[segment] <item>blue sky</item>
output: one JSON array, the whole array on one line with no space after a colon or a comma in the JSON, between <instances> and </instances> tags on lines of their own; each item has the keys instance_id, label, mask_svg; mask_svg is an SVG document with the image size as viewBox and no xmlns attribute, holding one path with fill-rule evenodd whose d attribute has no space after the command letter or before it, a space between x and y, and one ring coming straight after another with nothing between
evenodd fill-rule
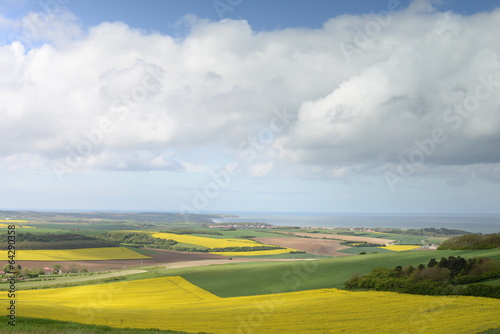
<instances>
[{"instance_id":1,"label":"blue sky","mask_svg":"<svg viewBox=\"0 0 500 334\"><path fill-rule=\"evenodd\" d=\"M0 129L5 136L0 148L0 209L119 210L209 211L486 213L499 212L500 199L500 92L500 49L496 39L500 20L500 1L319 1L251 0L189 1L48 0L44 1L4 1L0 6L0 65L3 75L0 81Z\"/></svg>"},{"instance_id":2,"label":"blue sky","mask_svg":"<svg viewBox=\"0 0 500 334\"><path fill-rule=\"evenodd\" d=\"M105 1L93 0L56 0L52 1L13 1L9 4L5 4L2 9L6 15L13 17L21 17L32 11L38 12L55 5L60 5L66 7L76 15L85 26L97 25L105 21L111 22L122 21L133 27L173 35L182 34L183 30L175 29L178 24L187 14L191 14L214 21L226 18L238 20L242 19L248 21L254 30L271 30L290 27L300 27L321 28L322 24L333 17L345 14L357 15L388 10L389 5L399 8L406 8L410 2L409 0L377 1L364 0L350 1L340 1L318 0L308 2L303 0L275 0L271 1L261 0L221 0L217 1L209 0L151 0L144 2L133 0L109 0ZM487 0L476 2L452 0L436 2L434 5L442 11L451 10L458 13L470 15L480 12L493 10L499 5L499 0Z\"/></svg>"}]
</instances>

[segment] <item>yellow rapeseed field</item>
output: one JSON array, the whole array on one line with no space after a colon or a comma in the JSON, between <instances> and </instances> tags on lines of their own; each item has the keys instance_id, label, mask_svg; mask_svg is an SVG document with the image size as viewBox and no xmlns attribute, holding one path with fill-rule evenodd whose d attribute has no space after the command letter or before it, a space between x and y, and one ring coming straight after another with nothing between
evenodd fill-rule
<instances>
[{"instance_id":1,"label":"yellow rapeseed field","mask_svg":"<svg viewBox=\"0 0 500 334\"><path fill-rule=\"evenodd\" d=\"M170 233L153 233L152 236L156 238L169 239L179 242L197 245L212 248L239 247L253 247L264 246L256 241L245 239L238 239L216 238L203 237L190 235L181 235Z\"/></svg>"},{"instance_id":2,"label":"yellow rapeseed field","mask_svg":"<svg viewBox=\"0 0 500 334\"><path fill-rule=\"evenodd\" d=\"M190 332L231 333L397 333L477 333L491 328L500 327L500 319L498 315L500 300L496 299L460 296L446 297L409 295L386 292L352 292L333 289L323 289L255 296L220 298L178 277L169 277L87 286L40 290L29 290L19 293L17 315L120 327L171 329ZM7 296L0 296L5 304Z\"/></svg>"},{"instance_id":3,"label":"yellow rapeseed field","mask_svg":"<svg viewBox=\"0 0 500 334\"><path fill-rule=\"evenodd\" d=\"M151 235L156 238L170 239L179 242L197 245L212 248L239 247L247 247L270 246L268 245L262 244L252 240L244 239L213 238L188 235L181 235L170 233L155 233ZM288 248L286 249L279 249L255 251L233 252L212 252L212 254L235 257L240 256L272 255L288 253L296 250Z\"/></svg>"},{"instance_id":4,"label":"yellow rapeseed field","mask_svg":"<svg viewBox=\"0 0 500 334\"><path fill-rule=\"evenodd\" d=\"M29 223L28 221L22 220L0 220L0 228L6 228L10 225L15 225L16 228L35 228L35 227L18 225L15 224L24 223Z\"/></svg>"},{"instance_id":5,"label":"yellow rapeseed field","mask_svg":"<svg viewBox=\"0 0 500 334\"><path fill-rule=\"evenodd\" d=\"M283 249L279 249L267 250L256 251L234 252L211 252L211 254L215 254L218 255L235 257L242 256L251 256L266 255L270 255L285 254L290 252L291 251L296 251L295 249L287 248Z\"/></svg>"},{"instance_id":6,"label":"yellow rapeseed field","mask_svg":"<svg viewBox=\"0 0 500 334\"><path fill-rule=\"evenodd\" d=\"M389 246L377 247L380 248L385 249L393 251L406 251L416 249L421 247L422 246L412 245L387 245Z\"/></svg>"},{"instance_id":7,"label":"yellow rapeseed field","mask_svg":"<svg viewBox=\"0 0 500 334\"><path fill-rule=\"evenodd\" d=\"M18 261L74 261L97 260L132 259L145 259L150 257L143 255L123 247L104 247L100 248L65 249L59 250L20 250L16 251L15 258ZM0 251L0 257L7 259L7 251Z\"/></svg>"},{"instance_id":8,"label":"yellow rapeseed field","mask_svg":"<svg viewBox=\"0 0 500 334\"><path fill-rule=\"evenodd\" d=\"M14 220L6 219L8 220L3 219L5 220L0 220L0 223L27 223L30 221L22 220Z\"/></svg>"}]
</instances>

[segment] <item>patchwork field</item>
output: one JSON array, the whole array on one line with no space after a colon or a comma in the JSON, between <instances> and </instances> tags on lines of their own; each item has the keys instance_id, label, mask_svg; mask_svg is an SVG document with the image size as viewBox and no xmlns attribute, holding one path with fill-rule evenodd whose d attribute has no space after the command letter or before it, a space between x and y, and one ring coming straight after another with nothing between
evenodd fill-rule
<instances>
[{"instance_id":1,"label":"patchwork field","mask_svg":"<svg viewBox=\"0 0 500 334\"><path fill-rule=\"evenodd\" d=\"M377 244L389 244L395 241L391 239L387 239L371 237L352 236L346 235L324 234L313 233L291 232L295 235L301 237L317 238L324 239L332 239L350 241L358 241Z\"/></svg>"},{"instance_id":2,"label":"patchwork field","mask_svg":"<svg viewBox=\"0 0 500 334\"><path fill-rule=\"evenodd\" d=\"M262 250L258 251L254 251L234 252L211 252L211 254L233 257L246 256L254 256L271 255L286 254L296 250L297 249L286 248L284 249Z\"/></svg>"},{"instance_id":3,"label":"patchwork field","mask_svg":"<svg viewBox=\"0 0 500 334\"><path fill-rule=\"evenodd\" d=\"M323 289L294 292L242 297L221 298L198 287L178 276L152 279L78 287L25 291L20 295L18 310L20 316L24 316L121 327L170 329L192 332L229 333L329 333L336 332L379 333L382 327L385 333L419 333L426 332L475 333L500 326L498 315L500 301L495 299L471 297L437 297L406 295L384 292L351 292L332 289Z\"/></svg>"},{"instance_id":4,"label":"patchwork field","mask_svg":"<svg viewBox=\"0 0 500 334\"><path fill-rule=\"evenodd\" d=\"M254 238L259 242L287 247L313 254L333 256L343 256L348 254L340 253L337 251L350 248L347 246L340 245L340 241L334 240L321 240L309 238L291 237L286 238L280 237L263 237L259 238Z\"/></svg>"},{"instance_id":5,"label":"patchwork field","mask_svg":"<svg viewBox=\"0 0 500 334\"><path fill-rule=\"evenodd\" d=\"M63 261L59 260L41 261L20 261L16 259L16 262L24 267L36 268L39 267L50 267L56 264L60 264L65 268L72 264L75 264L90 271L93 271L107 269L117 269L133 267L137 267L142 265L146 266L159 265L167 265L172 263L198 261L219 260L228 259L225 257L208 253L170 251L166 250L155 250L150 253L146 254L147 258L127 259L91 260L73 260Z\"/></svg>"},{"instance_id":6,"label":"patchwork field","mask_svg":"<svg viewBox=\"0 0 500 334\"><path fill-rule=\"evenodd\" d=\"M344 283L355 275L364 275L376 268L427 264L431 258L458 256L465 258L485 257L500 261L500 249L473 251L409 251L423 245L425 236L375 233L368 231L322 230L290 228L281 231L234 227L215 230L180 221L176 225L153 221L149 218L141 221L78 218L79 222L44 221L40 227L50 227L55 229L33 229L33 243L42 238L55 241L42 233L77 233L98 239L104 231L136 232L145 233L115 242L125 247L109 247L54 250L26 250L20 242L15 261L25 269L51 267L57 263L64 268L84 268L90 270L72 274L54 275L20 279L16 287L16 313L19 325L12 329L5 322L0 325L0 333L59 333L107 333L108 327L98 331L91 326L113 326L116 333L132 328L141 329L141 333L160 333L150 328L187 333L381 333L482 333L493 328L500 328L499 299L458 296L451 297L412 295L375 291L346 291ZM158 246L159 240L150 241L149 234L157 238L177 240L177 251L145 248ZM389 245L384 247L352 247L341 245L341 241L361 242ZM59 330L65 322L78 322L72 330ZM280 246L284 249L254 250L262 246ZM8 305L7 292L0 297L0 304ZM500 284L498 279L484 282L492 287ZM6 292L11 283L4 281L0 289ZM227 252L210 252L208 248L224 248ZM23 325L29 323L35 329L23 331ZM172 231L177 233L165 233L157 231ZM7 226L12 220L0 224Z\"/></svg>"},{"instance_id":7,"label":"patchwork field","mask_svg":"<svg viewBox=\"0 0 500 334\"><path fill-rule=\"evenodd\" d=\"M420 248L420 246L406 245L390 245L382 247L377 247L379 248L388 250L393 251L406 251L413 250L419 248Z\"/></svg>"},{"instance_id":8,"label":"patchwork field","mask_svg":"<svg viewBox=\"0 0 500 334\"><path fill-rule=\"evenodd\" d=\"M247 239L216 238L188 235L183 235L171 233L153 233L152 236L156 238L169 239L182 243L200 246L210 248L234 248L251 247L272 246L276 246L271 244L263 244L253 240ZM270 255L285 254L297 250L292 248L287 248L285 249L259 250L251 251L236 251L214 252L210 253L216 255L235 257L236 256L251 256Z\"/></svg>"},{"instance_id":9,"label":"patchwork field","mask_svg":"<svg viewBox=\"0 0 500 334\"><path fill-rule=\"evenodd\" d=\"M22 250L16 251L16 261L76 261L99 260L128 259L148 259L149 257L138 253L124 247L103 247L99 248L87 248L77 249L55 250ZM5 259L7 259L7 251L0 251L0 256Z\"/></svg>"},{"instance_id":10,"label":"patchwork field","mask_svg":"<svg viewBox=\"0 0 500 334\"><path fill-rule=\"evenodd\" d=\"M169 239L174 240L178 242L196 245L211 248L241 247L256 247L263 245L252 240L244 239L213 238L189 235L182 235L170 233L153 233L152 236L156 238Z\"/></svg>"}]
</instances>

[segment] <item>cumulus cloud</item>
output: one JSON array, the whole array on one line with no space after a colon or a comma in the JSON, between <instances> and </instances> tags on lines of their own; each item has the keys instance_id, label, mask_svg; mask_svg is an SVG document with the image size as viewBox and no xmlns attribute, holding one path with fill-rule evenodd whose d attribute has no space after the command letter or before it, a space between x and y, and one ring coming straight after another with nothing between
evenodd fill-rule
<instances>
[{"instance_id":1,"label":"cumulus cloud","mask_svg":"<svg viewBox=\"0 0 500 334\"><path fill-rule=\"evenodd\" d=\"M455 174L447 183L453 186L464 184L464 175L497 181L500 161L500 49L496 34L500 26L500 10L468 16L438 11L427 1L416 1L406 9L390 8L386 12L368 15L347 15L331 18L319 29L294 28L257 32L244 20L223 20L215 23L190 17L191 31L182 39L156 33L148 33L120 23L103 23L85 30L70 12L32 13L17 21L0 17L1 29L11 29L13 40L4 42L0 50L0 130L5 138L0 144L0 160L4 168L49 170L55 167L60 171L83 169L128 170L199 170L233 159L248 167L248 174L256 176L277 174L340 178L359 173L393 171L410 162L417 174L435 173L441 167ZM278 110L285 109L293 116L279 130L269 127ZM263 129L272 129L272 137L263 138ZM467 174L459 169L467 165Z\"/></svg>"}]
</instances>

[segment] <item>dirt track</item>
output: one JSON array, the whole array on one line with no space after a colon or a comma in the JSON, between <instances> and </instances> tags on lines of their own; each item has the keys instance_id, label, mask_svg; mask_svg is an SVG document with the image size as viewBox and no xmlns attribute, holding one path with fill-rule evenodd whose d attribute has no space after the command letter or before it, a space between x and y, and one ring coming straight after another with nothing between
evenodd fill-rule
<instances>
[{"instance_id":1,"label":"dirt track","mask_svg":"<svg viewBox=\"0 0 500 334\"><path fill-rule=\"evenodd\" d=\"M134 268L142 266L164 266L167 268L178 268L198 266L244 262L269 262L296 261L301 259L255 259L240 257L233 257L233 260L229 260L228 257L206 253L188 252L180 252L164 250L159 250L155 249L156 254L149 255L152 259L134 260L111 260L89 261L16 261L16 264L20 264L24 268L41 268L46 267L51 268L56 264L60 264L64 268L68 268L71 264L75 264L90 271L94 271L118 269Z\"/></svg>"},{"instance_id":2,"label":"dirt track","mask_svg":"<svg viewBox=\"0 0 500 334\"><path fill-rule=\"evenodd\" d=\"M308 238L292 237L287 238L281 237L262 237L258 238L253 239L266 244L278 245L284 247L292 248L314 254L322 255L335 256L345 256L350 254L341 253L337 251L349 248L348 246L339 245L341 241L335 240L329 240Z\"/></svg>"},{"instance_id":3,"label":"dirt track","mask_svg":"<svg viewBox=\"0 0 500 334\"><path fill-rule=\"evenodd\" d=\"M222 256L207 253L185 252L181 252L162 250L155 250L158 254L147 255L153 257L150 259L120 260L110 260L88 261L16 261L16 264L20 264L23 268L28 267L30 268L51 267L56 264L60 264L64 268L68 268L70 264L76 264L82 268L86 268L90 271L96 271L106 269L121 269L141 266L161 265L165 265L169 263L208 260L227 260L227 258Z\"/></svg>"},{"instance_id":4,"label":"dirt track","mask_svg":"<svg viewBox=\"0 0 500 334\"><path fill-rule=\"evenodd\" d=\"M296 233L292 233L297 236L307 237L311 238L322 239L335 239L349 241L364 241L369 243L380 244L384 244L393 243L394 240L369 237L350 236L344 235L323 234L317 233ZM287 232L287 234L289 233L291 232Z\"/></svg>"}]
</instances>

